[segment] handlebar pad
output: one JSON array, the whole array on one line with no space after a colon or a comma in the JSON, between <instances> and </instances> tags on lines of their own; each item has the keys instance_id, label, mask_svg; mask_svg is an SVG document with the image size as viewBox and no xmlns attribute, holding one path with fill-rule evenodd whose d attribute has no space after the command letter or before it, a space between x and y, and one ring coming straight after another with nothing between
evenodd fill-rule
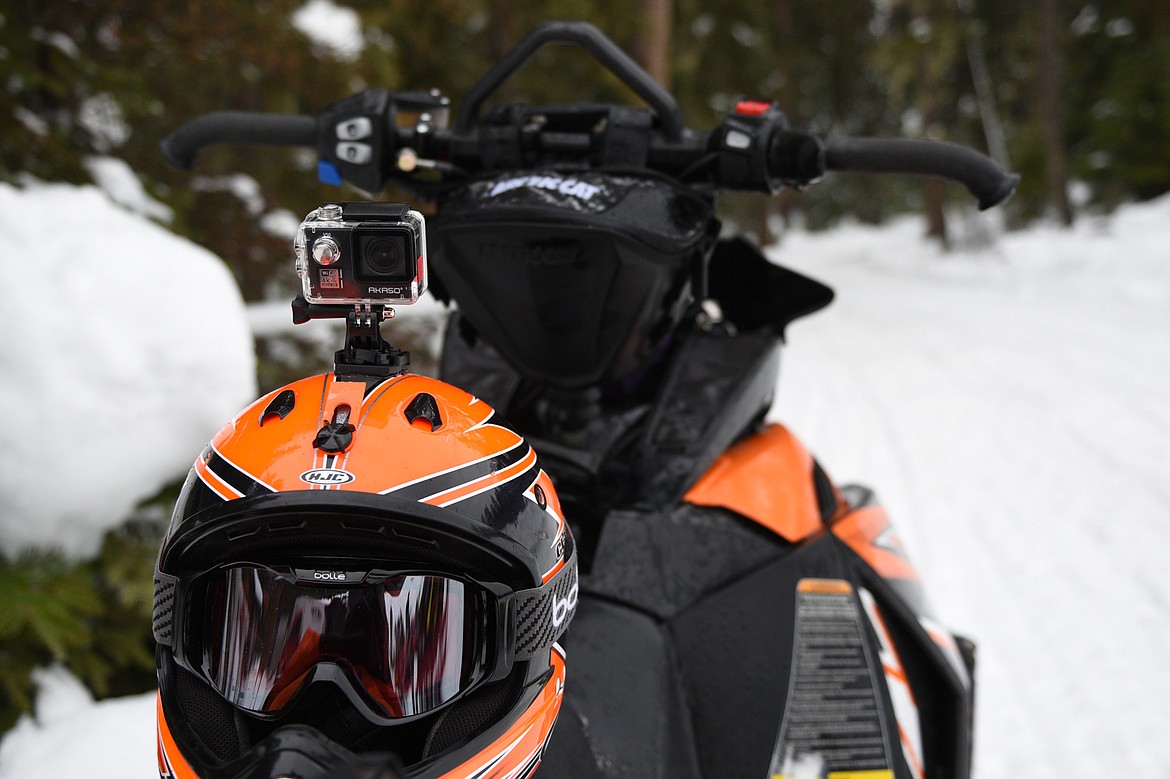
<instances>
[{"instance_id":1,"label":"handlebar pad","mask_svg":"<svg viewBox=\"0 0 1170 779\"><path fill-rule=\"evenodd\" d=\"M192 170L198 152L204 147L221 143L284 146L316 147L316 120L311 117L292 115L278 115L250 112L225 112L207 113L188 122L160 142L161 150L169 163L182 170Z\"/></svg>"},{"instance_id":2,"label":"handlebar pad","mask_svg":"<svg viewBox=\"0 0 1170 779\"><path fill-rule=\"evenodd\" d=\"M1013 193L1020 180L1019 175L1007 172L991 159L969 148L948 142L921 140L856 138L852 139L831 139L825 142L825 161L827 170L884 173L899 173L940 176L964 184L978 201L980 210L985 210L1006 201Z\"/></svg>"}]
</instances>

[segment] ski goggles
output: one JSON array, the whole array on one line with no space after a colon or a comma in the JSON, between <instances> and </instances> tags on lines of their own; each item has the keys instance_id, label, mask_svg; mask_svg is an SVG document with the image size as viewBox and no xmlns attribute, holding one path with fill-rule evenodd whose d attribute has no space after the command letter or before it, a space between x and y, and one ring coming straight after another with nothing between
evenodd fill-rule
<instances>
[{"instance_id":1,"label":"ski goggles","mask_svg":"<svg viewBox=\"0 0 1170 779\"><path fill-rule=\"evenodd\" d=\"M514 661L532 658L541 641L518 642L515 637L543 633L548 645L561 631L547 632L545 623L563 623L568 601L554 593L567 593L571 581L572 607L576 601L575 555L545 587L514 592L505 586L427 572L276 567L248 563L219 568L190 580L173 637L177 663L202 677L232 705L258 715L274 715L286 708L309 683L329 679L377 719L402 720L431 712L490 679L504 678Z\"/></svg>"}]
</instances>

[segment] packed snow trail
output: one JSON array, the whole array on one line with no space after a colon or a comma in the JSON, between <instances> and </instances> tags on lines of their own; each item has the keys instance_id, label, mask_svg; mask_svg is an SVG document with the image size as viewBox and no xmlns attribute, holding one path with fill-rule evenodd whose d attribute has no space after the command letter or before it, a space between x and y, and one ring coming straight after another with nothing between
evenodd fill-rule
<instances>
[{"instance_id":1,"label":"packed snow trail","mask_svg":"<svg viewBox=\"0 0 1170 779\"><path fill-rule=\"evenodd\" d=\"M1170 198L1125 212L1134 226L1117 219L1109 235L1086 223L1071 234L1042 230L1003 237L996 249L940 255L920 241L916 221L877 230L854 227L825 235L795 233L771 256L835 287L839 297L830 309L791 328L774 417L790 424L838 480L870 483L888 508L943 620L979 641L975 775L981 779L1089 776L1164 777L1170 769L1170 712L1170 580L1162 574L1170 531L1170 236Z\"/></svg>"}]
</instances>

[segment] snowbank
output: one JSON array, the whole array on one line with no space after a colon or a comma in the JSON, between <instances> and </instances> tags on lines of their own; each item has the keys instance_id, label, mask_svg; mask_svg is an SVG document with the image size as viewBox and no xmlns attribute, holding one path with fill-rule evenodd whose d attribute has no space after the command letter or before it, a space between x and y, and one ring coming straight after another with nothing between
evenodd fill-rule
<instances>
[{"instance_id":1,"label":"snowbank","mask_svg":"<svg viewBox=\"0 0 1170 779\"><path fill-rule=\"evenodd\" d=\"M8 440L0 450L0 552L10 555L26 548L56 546L73 556L93 554L104 531L127 517L135 505L184 472L208 438L255 395L255 359L242 301L230 273L216 256L119 207L97 188L34 184L23 191L0 183L0 232L6 244L0 255L0 276L6 288L0 315L0 405L8 418Z\"/></svg>"},{"instance_id":2,"label":"snowbank","mask_svg":"<svg viewBox=\"0 0 1170 779\"><path fill-rule=\"evenodd\" d=\"M0 743L0 775L6 779L26 779L30 777L85 777L89 779L127 779L157 776L156 740L154 721L156 694L152 693L95 703L86 688L64 668L54 667L39 672L36 679L39 689L34 717L24 716Z\"/></svg>"}]
</instances>

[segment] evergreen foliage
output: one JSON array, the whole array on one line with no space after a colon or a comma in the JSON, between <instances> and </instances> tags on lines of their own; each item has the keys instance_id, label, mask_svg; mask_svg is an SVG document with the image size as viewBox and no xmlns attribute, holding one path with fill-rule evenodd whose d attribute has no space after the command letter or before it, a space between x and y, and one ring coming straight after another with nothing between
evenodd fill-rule
<instances>
[{"instance_id":1,"label":"evergreen foliage","mask_svg":"<svg viewBox=\"0 0 1170 779\"><path fill-rule=\"evenodd\" d=\"M10 728L20 714L30 709L34 691L31 676L34 669L56 662L62 663L99 697L148 690L154 683L153 639L149 630L153 596L152 569L161 536L160 522L137 519L107 534L97 558L87 561L71 561L52 551L28 552L11 559L0 557L0 733Z\"/></svg>"}]
</instances>

